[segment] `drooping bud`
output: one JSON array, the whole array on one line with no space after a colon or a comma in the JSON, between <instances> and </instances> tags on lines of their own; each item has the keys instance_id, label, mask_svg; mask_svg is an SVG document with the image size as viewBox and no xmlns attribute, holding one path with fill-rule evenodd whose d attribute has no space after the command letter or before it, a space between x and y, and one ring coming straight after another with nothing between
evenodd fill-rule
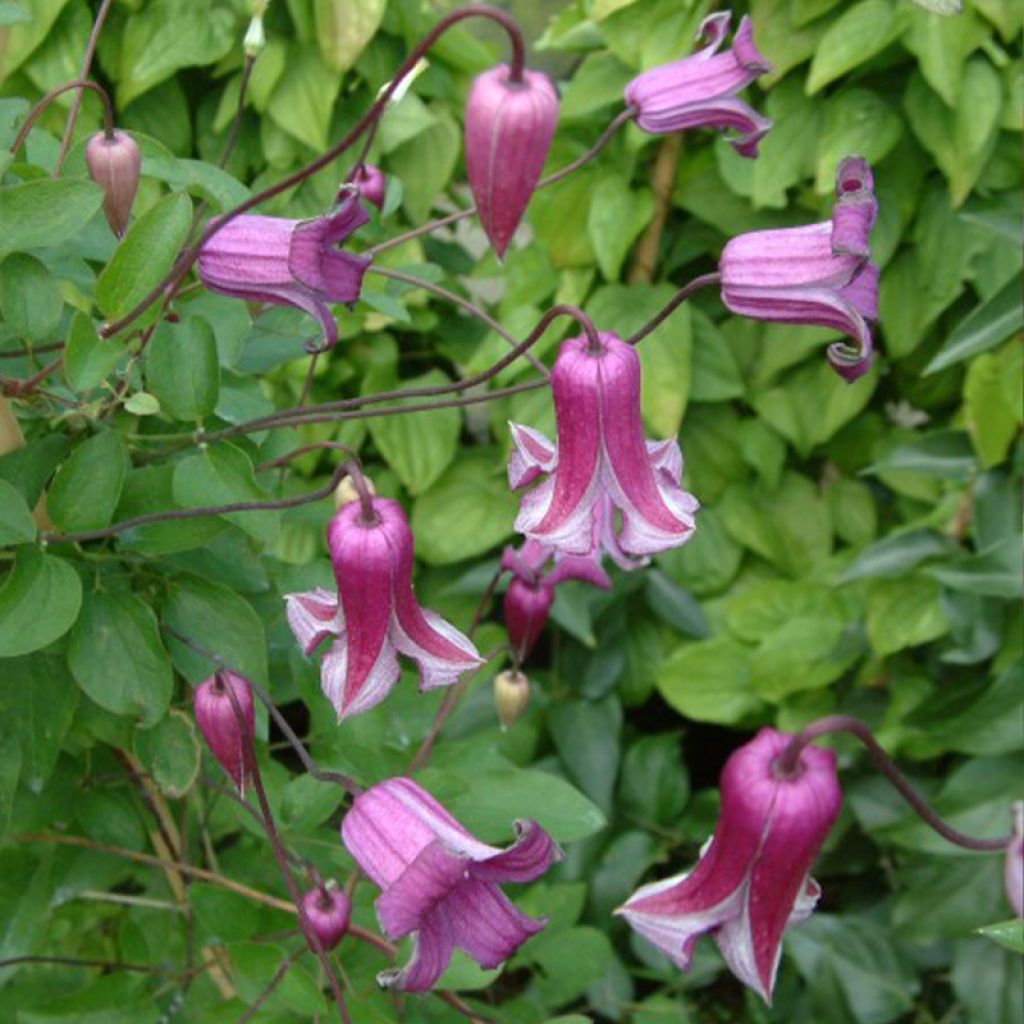
<instances>
[{"instance_id":1,"label":"drooping bud","mask_svg":"<svg viewBox=\"0 0 1024 1024\"><path fill-rule=\"evenodd\" d=\"M1019 801L1014 804L1013 811L1014 826L1013 837L1005 850L1004 878L1007 897L1017 917L1024 918L1024 802Z\"/></svg>"},{"instance_id":2,"label":"drooping bud","mask_svg":"<svg viewBox=\"0 0 1024 1024\"><path fill-rule=\"evenodd\" d=\"M380 168L371 164L363 164L357 169L354 179L354 184L358 187L360 196L375 206L378 210L382 209L386 192L386 179Z\"/></svg>"},{"instance_id":3,"label":"drooping bud","mask_svg":"<svg viewBox=\"0 0 1024 1024\"><path fill-rule=\"evenodd\" d=\"M334 494L335 509L340 511L345 506L359 500L359 493L350 475L346 475L335 489ZM367 489L371 495L376 495L376 490L371 480L364 475L363 479Z\"/></svg>"},{"instance_id":4,"label":"drooping bud","mask_svg":"<svg viewBox=\"0 0 1024 1024\"><path fill-rule=\"evenodd\" d=\"M494 677L493 688L494 702L502 730L506 730L524 713L530 698L530 686L528 678L518 671L503 671Z\"/></svg>"},{"instance_id":5,"label":"drooping bud","mask_svg":"<svg viewBox=\"0 0 1024 1024\"><path fill-rule=\"evenodd\" d=\"M265 48L266 44L265 32L262 17L262 12L253 15L243 40L243 51L245 56L253 60L259 57Z\"/></svg>"},{"instance_id":6,"label":"drooping bud","mask_svg":"<svg viewBox=\"0 0 1024 1024\"><path fill-rule=\"evenodd\" d=\"M232 780L240 793L244 794L248 777L247 748L254 734L254 715L251 688L246 680L226 670L221 670L198 686L194 695L194 711L197 724L211 752ZM248 731L248 736L243 735L228 688L234 695Z\"/></svg>"},{"instance_id":7,"label":"drooping bud","mask_svg":"<svg viewBox=\"0 0 1024 1024\"><path fill-rule=\"evenodd\" d=\"M515 577L509 584L503 600L503 612L510 643L517 659L521 662L527 658L543 631L554 599L554 589L545 579L538 579L532 583Z\"/></svg>"},{"instance_id":8,"label":"drooping bud","mask_svg":"<svg viewBox=\"0 0 1024 1024\"><path fill-rule=\"evenodd\" d=\"M514 82L505 64L477 76L472 85L465 110L465 156L468 178L475 200L480 221L498 257L502 257L520 221L542 171L557 121L558 101L553 85L544 73L525 70L521 82Z\"/></svg>"},{"instance_id":9,"label":"drooping bud","mask_svg":"<svg viewBox=\"0 0 1024 1024\"><path fill-rule=\"evenodd\" d=\"M351 910L351 903L347 894L340 890L332 880L324 886L309 891L302 897L302 908L311 928L325 951L329 951L336 947L348 928Z\"/></svg>"},{"instance_id":10,"label":"drooping bud","mask_svg":"<svg viewBox=\"0 0 1024 1024\"><path fill-rule=\"evenodd\" d=\"M86 144L84 156L90 177L104 190L103 209L110 228L119 239L123 236L139 185L141 169L141 154L135 141L124 132L113 128L109 135L101 130L93 135Z\"/></svg>"}]
</instances>

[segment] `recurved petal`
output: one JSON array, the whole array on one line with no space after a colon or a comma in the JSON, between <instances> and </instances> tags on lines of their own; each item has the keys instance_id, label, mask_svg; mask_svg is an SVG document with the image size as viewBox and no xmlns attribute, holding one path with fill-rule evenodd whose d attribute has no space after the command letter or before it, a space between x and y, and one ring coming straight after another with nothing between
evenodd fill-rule
<instances>
[{"instance_id":1,"label":"recurved petal","mask_svg":"<svg viewBox=\"0 0 1024 1024\"><path fill-rule=\"evenodd\" d=\"M475 861L469 868L470 875L480 881L498 883L523 883L531 881L543 875L553 863L561 859L562 853L559 847L545 830L533 820L521 821L516 820L515 825L517 838L514 844L506 850L485 859Z\"/></svg>"},{"instance_id":2,"label":"recurved petal","mask_svg":"<svg viewBox=\"0 0 1024 1024\"><path fill-rule=\"evenodd\" d=\"M451 851L435 840L422 849L401 875L374 903L379 922L386 935L392 939L399 939L423 927L427 919L465 876L468 859Z\"/></svg>"},{"instance_id":3,"label":"recurved petal","mask_svg":"<svg viewBox=\"0 0 1024 1024\"><path fill-rule=\"evenodd\" d=\"M316 588L311 591L285 594L287 622L304 652L308 656L326 637L342 635L344 629L344 617L336 595L322 588Z\"/></svg>"},{"instance_id":4,"label":"recurved petal","mask_svg":"<svg viewBox=\"0 0 1024 1024\"><path fill-rule=\"evenodd\" d=\"M338 638L323 657L321 664L321 685L324 693L336 710L339 721L372 708L386 697L399 677L400 671L394 646L387 637L383 640L374 660L358 677L349 671L349 644L351 633Z\"/></svg>"},{"instance_id":5,"label":"recurved petal","mask_svg":"<svg viewBox=\"0 0 1024 1024\"><path fill-rule=\"evenodd\" d=\"M496 885L470 878L453 889L445 903L444 910L448 919L454 943L486 969L497 967L516 951L525 941L545 926L547 919L533 919L518 911Z\"/></svg>"},{"instance_id":6,"label":"recurved petal","mask_svg":"<svg viewBox=\"0 0 1024 1024\"><path fill-rule=\"evenodd\" d=\"M396 612L392 630L393 643L401 653L416 660L420 677L420 689L424 691L454 684L461 675L478 667L483 661L473 643L461 632L432 610L420 608L410 590L407 597L396 596Z\"/></svg>"},{"instance_id":7,"label":"recurved petal","mask_svg":"<svg viewBox=\"0 0 1024 1024\"><path fill-rule=\"evenodd\" d=\"M515 490L525 486L537 479L542 473L550 472L555 468L557 457L555 446L541 433L529 427L509 422L509 427L512 435L513 445L509 460L508 473L510 487Z\"/></svg>"},{"instance_id":8,"label":"recurved petal","mask_svg":"<svg viewBox=\"0 0 1024 1024\"><path fill-rule=\"evenodd\" d=\"M429 991L440 978L449 964L454 946L451 929L446 918L438 913L428 918L422 929L413 936L413 949L410 961L402 967L388 970L377 974L377 983L384 988L392 988L400 991L419 992Z\"/></svg>"},{"instance_id":9,"label":"recurved petal","mask_svg":"<svg viewBox=\"0 0 1024 1024\"><path fill-rule=\"evenodd\" d=\"M594 586L606 590L611 588L611 581L600 563L599 555L596 551L593 555L584 557L567 555L559 558L551 571L547 576L546 582L552 587L566 580L575 580L589 583Z\"/></svg>"}]
</instances>

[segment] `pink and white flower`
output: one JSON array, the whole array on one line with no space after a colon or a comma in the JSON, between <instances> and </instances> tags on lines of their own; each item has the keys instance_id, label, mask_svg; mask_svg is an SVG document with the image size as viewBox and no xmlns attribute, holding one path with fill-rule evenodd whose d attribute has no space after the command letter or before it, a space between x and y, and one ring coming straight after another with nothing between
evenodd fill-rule
<instances>
[{"instance_id":1,"label":"pink and white flower","mask_svg":"<svg viewBox=\"0 0 1024 1024\"><path fill-rule=\"evenodd\" d=\"M367 876L383 891L374 904L382 930L392 941L411 935L415 943L410 963L377 976L381 985L414 992L429 990L443 974L456 947L461 949L486 969L496 968L547 922L525 916L505 897L498 884L532 882L562 855L550 836L534 821L515 822L517 841L505 851L478 841L428 793L407 777L384 781L356 797L340 828L344 845Z\"/></svg>"},{"instance_id":2,"label":"pink and white flower","mask_svg":"<svg viewBox=\"0 0 1024 1024\"><path fill-rule=\"evenodd\" d=\"M471 641L437 614L420 607L412 588L413 540L403 509L394 500L372 497L373 519L367 519L359 500L343 506L328 526L328 544L337 584L337 594L323 589L285 595L287 615L292 632L308 656L327 637L335 638L321 663L321 687L336 709L339 719L367 710L383 700L400 675L398 653L414 659L419 666L421 691L454 684L462 673L475 669L483 662Z\"/></svg>"}]
</instances>

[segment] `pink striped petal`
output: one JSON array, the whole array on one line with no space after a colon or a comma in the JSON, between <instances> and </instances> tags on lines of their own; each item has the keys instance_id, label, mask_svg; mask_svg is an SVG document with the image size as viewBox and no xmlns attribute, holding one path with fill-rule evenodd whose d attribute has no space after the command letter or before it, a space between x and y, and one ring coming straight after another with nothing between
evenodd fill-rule
<instances>
[{"instance_id":1,"label":"pink striped petal","mask_svg":"<svg viewBox=\"0 0 1024 1024\"><path fill-rule=\"evenodd\" d=\"M449 923L440 915L433 915L426 922L423 928L415 934L412 955L409 963L400 968L391 969L378 973L377 982L383 988L411 992L428 992L441 977L449 964L454 948L454 941Z\"/></svg>"},{"instance_id":2,"label":"pink striped petal","mask_svg":"<svg viewBox=\"0 0 1024 1024\"><path fill-rule=\"evenodd\" d=\"M344 616L336 595L322 588L315 588L313 591L285 594L287 622L307 657L327 637L341 635L344 631Z\"/></svg>"},{"instance_id":3,"label":"pink striped petal","mask_svg":"<svg viewBox=\"0 0 1024 1024\"><path fill-rule=\"evenodd\" d=\"M465 951L485 969L492 969L500 965L534 934L543 929L547 919L533 919L518 911L496 885L476 880L467 880L453 889L443 907L455 945Z\"/></svg>"},{"instance_id":4,"label":"pink striped petal","mask_svg":"<svg viewBox=\"0 0 1024 1024\"><path fill-rule=\"evenodd\" d=\"M509 422L514 447L509 458L508 473L510 487L515 490L527 485L537 478L543 472L550 472L554 469L557 457L555 448L543 434L528 427Z\"/></svg>"},{"instance_id":5,"label":"pink striped petal","mask_svg":"<svg viewBox=\"0 0 1024 1024\"><path fill-rule=\"evenodd\" d=\"M380 924L386 935L393 940L401 938L423 927L426 920L466 876L468 859L448 851L440 842L435 840L426 846L416 858L376 901L375 906Z\"/></svg>"},{"instance_id":6,"label":"pink striped petal","mask_svg":"<svg viewBox=\"0 0 1024 1024\"><path fill-rule=\"evenodd\" d=\"M508 849L482 860L476 860L469 868L470 876L483 882L500 883L524 883L532 881L544 874L553 863L561 859L561 850L547 832L535 820L515 821L516 842Z\"/></svg>"}]
</instances>

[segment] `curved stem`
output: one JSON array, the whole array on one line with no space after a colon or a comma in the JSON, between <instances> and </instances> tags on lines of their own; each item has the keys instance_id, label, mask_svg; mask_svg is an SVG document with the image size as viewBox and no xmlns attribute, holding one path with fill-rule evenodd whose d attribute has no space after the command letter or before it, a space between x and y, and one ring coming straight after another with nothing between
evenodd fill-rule
<instances>
[{"instance_id":1,"label":"curved stem","mask_svg":"<svg viewBox=\"0 0 1024 1024\"><path fill-rule=\"evenodd\" d=\"M236 144L244 111L248 87L255 62L255 58L246 54L244 61L240 83L238 102L230 127L228 136L218 164L221 169L225 168L232 154Z\"/></svg>"},{"instance_id":2,"label":"curved stem","mask_svg":"<svg viewBox=\"0 0 1024 1024\"><path fill-rule=\"evenodd\" d=\"M62 353L53 361L45 366L31 377L22 380L13 378L0 377L0 394L11 397L24 397L36 390L49 375L59 369L63 365L64 357Z\"/></svg>"},{"instance_id":3,"label":"curved stem","mask_svg":"<svg viewBox=\"0 0 1024 1024\"><path fill-rule=\"evenodd\" d=\"M627 343L634 346L658 327L680 305L701 288L718 283L720 279L719 273L710 273L696 278L684 285L652 320L642 328L627 339Z\"/></svg>"},{"instance_id":4,"label":"curved stem","mask_svg":"<svg viewBox=\"0 0 1024 1024\"><path fill-rule=\"evenodd\" d=\"M107 16L112 0L102 0L87 41L79 76L80 81L88 78L99 37ZM61 145L54 168L53 177L59 177L68 151L83 98L82 90L77 90L66 123ZM110 135L111 121L108 117L107 135Z\"/></svg>"},{"instance_id":5,"label":"curved stem","mask_svg":"<svg viewBox=\"0 0 1024 1024\"><path fill-rule=\"evenodd\" d=\"M175 266L133 309L119 319L100 328L98 332L101 337L108 338L122 330L144 312L164 291L167 286L181 279L196 260L202 246L237 217L269 199L298 185L331 163L351 146L359 137L379 119L391 97L402 81L434 43L448 28L469 17L485 17L498 22L509 34L513 52L511 66L513 79L518 67L520 76L524 61L522 37L514 20L504 12L484 4L471 4L453 11L441 19L410 52L394 77L359 121L339 142L308 164L246 200L206 226L198 241L182 254Z\"/></svg>"},{"instance_id":6,"label":"curved stem","mask_svg":"<svg viewBox=\"0 0 1024 1024\"><path fill-rule=\"evenodd\" d=\"M535 191L553 184L563 179L594 159L605 147L621 126L633 118L636 112L635 107L627 107L612 120L589 150L564 167L541 179L537 184ZM467 208L434 220L385 241L363 251L363 255L374 256L416 238L473 216L477 211L477 207L473 205Z\"/></svg>"},{"instance_id":7,"label":"curved stem","mask_svg":"<svg viewBox=\"0 0 1024 1024\"><path fill-rule=\"evenodd\" d=\"M77 79L52 90L45 95L36 104L30 111L22 125L10 149L12 156L16 154L27 137L37 119L51 102L62 94L73 89L90 89L99 95L103 103L104 109L105 133L108 138L112 135L114 127L112 106L107 92L99 85L91 80Z\"/></svg>"},{"instance_id":8,"label":"curved stem","mask_svg":"<svg viewBox=\"0 0 1024 1024\"><path fill-rule=\"evenodd\" d=\"M272 499L265 501L237 502L216 506L171 510L137 516L111 525L105 528L68 534L44 533L41 538L46 544L61 543L80 543L112 537L131 529L160 522L229 514L234 512L279 510L298 507L330 496L347 472L343 464L333 474L329 483L316 490L300 496L284 499Z\"/></svg>"},{"instance_id":9,"label":"curved stem","mask_svg":"<svg viewBox=\"0 0 1024 1024\"><path fill-rule=\"evenodd\" d=\"M329 441L320 441L301 446L283 455L256 466L254 472L259 473L274 468L282 467L295 458L313 451L336 450L357 458L357 453L350 447L339 442Z\"/></svg>"},{"instance_id":10,"label":"curved stem","mask_svg":"<svg viewBox=\"0 0 1024 1024\"><path fill-rule=\"evenodd\" d=\"M357 458L346 462L344 466L357 494L361 510L361 522L366 526L376 525L381 523L373 504L374 496L367 481L362 472Z\"/></svg>"},{"instance_id":11,"label":"curved stem","mask_svg":"<svg viewBox=\"0 0 1024 1024\"><path fill-rule=\"evenodd\" d=\"M919 817L937 833L952 844L971 850L990 852L1004 850L1012 837L1008 836L992 839L980 839L966 835L943 821L928 805L902 773L892 759L880 745L866 725L857 719L844 715L830 715L811 723L794 735L774 763L774 770L779 778L793 777L801 771L800 753L805 746L814 739L829 733L844 732L853 735L865 746L872 761Z\"/></svg>"}]
</instances>

